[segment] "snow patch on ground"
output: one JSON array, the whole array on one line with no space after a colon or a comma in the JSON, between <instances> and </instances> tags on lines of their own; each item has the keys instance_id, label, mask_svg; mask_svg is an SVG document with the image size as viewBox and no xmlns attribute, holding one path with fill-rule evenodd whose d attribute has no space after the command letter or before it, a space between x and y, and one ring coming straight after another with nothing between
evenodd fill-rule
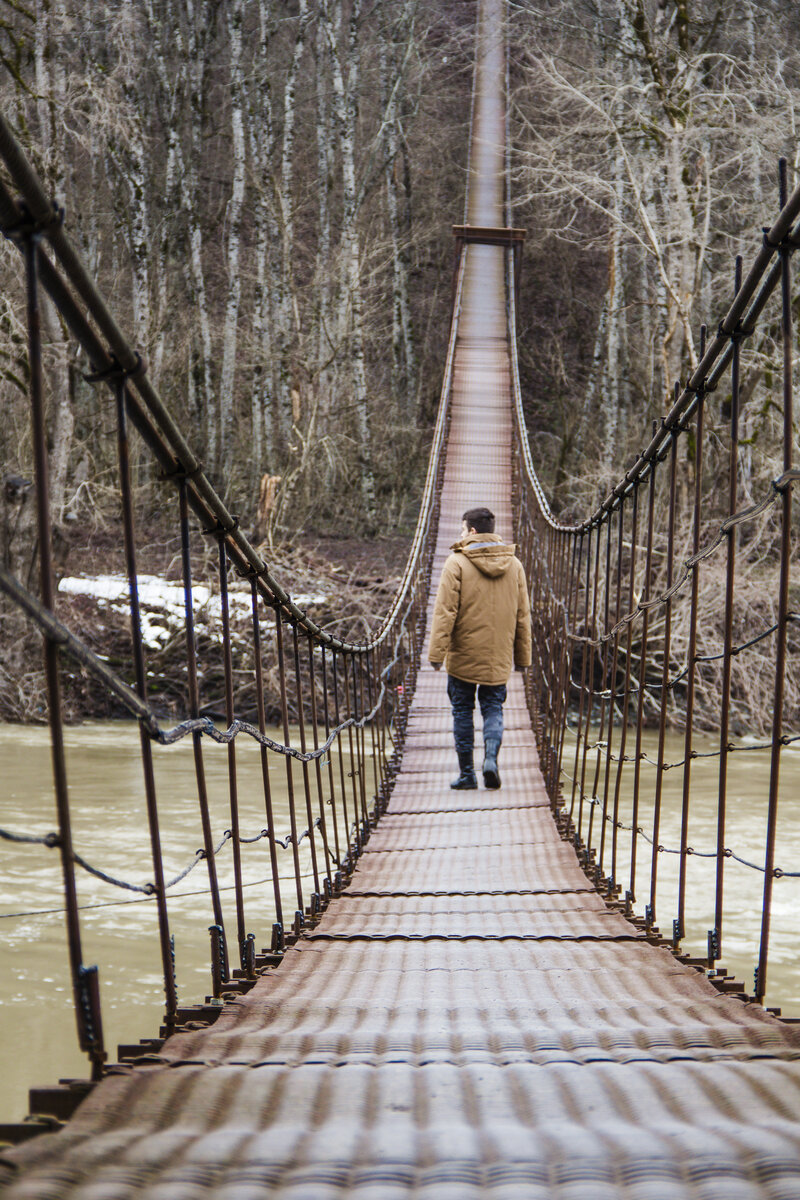
<instances>
[{"instance_id":1,"label":"snow patch on ground","mask_svg":"<svg viewBox=\"0 0 800 1200\"><path fill-rule=\"evenodd\" d=\"M143 638L146 645L154 649L163 646L183 628L185 611L184 589L182 585L153 575L138 575L138 586ZM65 594L91 596L102 607L108 606L114 612L128 612L129 592L127 578L121 575L99 575L90 577L63 577L59 584L59 591ZM222 610L220 596L202 583L192 587L192 604L196 627L222 641L221 626ZM248 585L231 584L229 588L229 610L232 619L246 619L251 613L251 595ZM300 608L326 603L327 596L307 594L291 597Z\"/></svg>"}]
</instances>

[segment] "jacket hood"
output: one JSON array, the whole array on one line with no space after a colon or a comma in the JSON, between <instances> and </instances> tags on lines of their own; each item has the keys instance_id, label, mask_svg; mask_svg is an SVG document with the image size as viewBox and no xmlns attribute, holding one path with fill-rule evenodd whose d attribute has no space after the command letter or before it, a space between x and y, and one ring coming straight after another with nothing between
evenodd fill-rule
<instances>
[{"instance_id":1,"label":"jacket hood","mask_svg":"<svg viewBox=\"0 0 800 1200\"><path fill-rule=\"evenodd\" d=\"M463 553L482 573L491 578L501 576L508 570L515 555L515 544L504 544L498 534L471 534L452 545L452 550L456 553Z\"/></svg>"}]
</instances>

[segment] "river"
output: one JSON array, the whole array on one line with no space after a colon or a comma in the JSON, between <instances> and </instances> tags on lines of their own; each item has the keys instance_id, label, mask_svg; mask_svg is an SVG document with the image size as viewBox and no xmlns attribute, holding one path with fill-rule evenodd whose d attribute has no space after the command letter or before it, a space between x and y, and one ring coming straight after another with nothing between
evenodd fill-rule
<instances>
[{"instance_id":1,"label":"river","mask_svg":"<svg viewBox=\"0 0 800 1200\"><path fill-rule=\"evenodd\" d=\"M86 1078L86 1059L77 1049L65 944L61 877L57 850L0 842L0 923L5 951L0 979L0 1120L19 1120L27 1110L27 1087L52 1083L63 1077ZM65 730L75 848L88 861L115 876L141 883L152 878L136 725L125 722L84 724ZM164 1006L154 905L78 871L85 963L99 963L107 1048L113 1061L117 1044L156 1035ZM44 834L55 827L48 730L36 727L0 726L0 760L3 764L1 825L14 831ZM174 747L156 749L155 757L167 877L178 874L202 843L189 738ZM181 1003L200 1001L210 990L208 925L213 923L203 863L170 892L170 921L176 940L176 968ZM730 757L727 844L741 857L757 862L763 855L768 751L740 751ZM723 964L751 989L760 921L763 873L727 860ZM800 879L781 878L775 884L768 1003L782 1005L785 1015L800 1015ZM255 933L257 949L268 944L274 919L267 842L242 847L248 931ZM785 870L800 870L800 753L788 749L783 756L777 864ZM718 759L695 760L689 844L700 852L715 846ZM690 905L684 949L704 955L713 911L713 860L694 855L689 860ZM242 835L253 836L265 825L260 755L255 742L240 736L237 751ZM226 749L204 742L215 841L229 825ZM677 895L677 854L659 854L658 924L669 934ZM682 772L665 773L661 842L668 848L678 846ZM217 858L230 950L235 958L236 932L231 850L227 845ZM290 829L284 762L271 755L271 777L278 834ZM282 892L289 917L295 908L291 850L278 850ZM643 763L641 821L647 828L656 769ZM650 848L641 841L637 907L640 912L646 899ZM312 890L307 840L302 845L305 894ZM667 758L682 759L682 738L668 737ZM712 739L697 739L698 751L716 749ZM655 758L655 738L647 734L644 749ZM623 786L622 820L630 816ZM626 862L628 833L619 842ZM567 752L564 769L573 769Z\"/></svg>"}]
</instances>

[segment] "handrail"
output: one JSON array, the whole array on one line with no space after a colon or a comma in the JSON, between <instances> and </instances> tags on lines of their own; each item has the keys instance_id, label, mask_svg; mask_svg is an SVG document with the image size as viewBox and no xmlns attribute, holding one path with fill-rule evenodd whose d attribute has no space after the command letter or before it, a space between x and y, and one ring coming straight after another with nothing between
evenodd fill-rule
<instances>
[{"instance_id":1,"label":"handrail","mask_svg":"<svg viewBox=\"0 0 800 1200\"><path fill-rule=\"evenodd\" d=\"M760 929L752 932L755 966L752 998L761 1003L766 996L774 882L798 877L799 873L776 865L781 753L800 736L784 723L797 704L797 686L790 671L790 629L799 619L789 606L793 527L792 490L800 474L794 466L793 383L795 342L790 262L800 243L800 185L788 195L786 160L780 160L780 214L764 234L744 280L741 257L736 260L733 300L709 340L701 327L699 362L646 446L589 517L570 525L556 519L535 468L523 411L516 339L515 293L511 262L507 262L507 303L515 429L514 464L519 491L517 538L531 585L535 660L527 695L553 811L565 837L573 841L586 874L615 902L619 896L632 919L640 886L647 896L640 921L651 938L659 936L657 905L664 905L662 877L673 862L677 897L669 943L677 953L685 940L694 897L690 884L690 858L714 860L714 918L702 956L713 979L723 951L723 925L732 919L724 881L729 860L764 876ZM742 488L739 421L743 348L774 294L783 362L773 373L782 379L782 433L775 432L775 466L760 496ZM727 834L728 761L732 753L744 749L770 751L762 862L750 848L730 846ZM774 514L765 532L778 580L767 601L772 613L753 631L748 607L737 607L736 559L739 527L772 510ZM724 378L730 391L728 443L715 431L715 444L727 452L727 497L704 491L705 405ZM692 762L699 757L717 759L716 845L703 850L692 846ZM771 673L772 703L766 713L749 710L749 721L772 732L754 746L732 737L736 699L749 693L748 664L759 654L759 671ZM673 846L661 835L665 772L681 771L680 835ZM724 561L724 585L719 585L716 611L701 621L700 578L711 587L706 565L714 554ZM679 493L678 444L692 433L692 496ZM705 722L719 728L717 750L696 751L695 716L702 696ZM683 733L682 755L670 762L666 733L670 725ZM646 725L657 727L656 757L642 751ZM645 789L640 768L645 760L657 769L653 786ZM667 510L663 529L656 523L656 494ZM692 538L678 560L682 526ZM722 649L708 653L700 640L703 634Z\"/></svg>"},{"instance_id":2,"label":"handrail","mask_svg":"<svg viewBox=\"0 0 800 1200\"><path fill-rule=\"evenodd\" d=\"M67 939L80 1045L91 1061L93 1078L100 1078L106 1058L97 968L83 966L81 913L75 879L78 867L112 886L129 888L131 883L87 861L74 847L63 732L60 660L66 654L138 722L153 879L145 888L156 904L165 996L165 1032L171 1033L180 1021L167 893L176 881L165 878L153 750L185 737L191 739L203 845L186 870L205 862L212 915L211 970L214 998L234 987L247 990L262 964L246 924L240 848L265 840L270 858L272 954L279 956L341 889L387 805L399 766L409 708L419 666L447 432L465 264L459 263L439 404L414 536L400 583L377 630L359 643L332 636L299 607L240 528L147 375L145 363L119 327L64 229L63 214L51 201L6 120L0 114L0 155L11 181L0 177L0 230L21 249L24 265L41 595L35 596L4 566L0 568L0 591L42 633L58 818L58 830L44 837L4 828L0 836L14 844L39 844L60 854L64 884ZM40 287L46 290L92 366L88 381L109 387L116 406L118 478L128 582L134 685L87 646L57 615L52 561L47 441L43 399ZM148 695L147 657L140 609L134 509L129 467L128 422L137 429L178 498L184 601L188 710L173 728L166 728ZM215 537L219 553L220 657L224 675L226 729L202 714L193 598L190 511L198 518L202 533ZM230 565L250 582L252 636L240 650L248 664L258 717L255 724L236 715L228 579ZM240 835L235 741L242 732L260 748L266 825L255 838ZM207 740L227 746L230 824L221 840L212 828L203 746ZM229 844L233 855L239 971L230 962L215 858ZM283 742L267 734L263 660L266 627L277 673ZM267 753L283 756L290 831L280 830L275 818ZM285 919L281 879L294 882L294 918ZM279 872L277 849L291 852L294 872L288 877ZM310 857L310 874L299 857L300 844Z\"/></svg>"}]
</instances>

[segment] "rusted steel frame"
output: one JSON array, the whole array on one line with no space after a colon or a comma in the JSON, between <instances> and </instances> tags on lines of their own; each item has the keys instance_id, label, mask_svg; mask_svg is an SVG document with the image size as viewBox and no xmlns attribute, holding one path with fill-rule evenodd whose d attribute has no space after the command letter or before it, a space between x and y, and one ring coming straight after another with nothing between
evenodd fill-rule
<instances>
[{"instance_id":1,"label":"rusted steel frame","mask_svg":"<svg viewBox=\"0 0 800 1200\"><path fill-rule=\"evenodd\" d=\"M314 894L311 898L311 916L315 915L321 893L316 847L315 827L311 801L311 782L308 762L304 760L302 766L303 789L314 886ZM300 744L301 753L306 754L305 710L300 667L298 625L292 624L292 633L293 655Z\"/></svg>"},{"instance_id":2,"label":"rusted steel frame","mask_svg":"<svg viewBox=\"0 0 800 1200\"><path fill-rule=\"evenodd\" d=\"M710 964L719 959L722 951L722 933L724 898L724 874L730 708L732 665L732 635L737 533L738 527L734 526L727 533L726 591L724 624L722 700L720 720L720 757L719 761L714 928L709 931L708 959ZM733 344L731 386L728 516L732 516L736 511L738 488L740 362L741 332L735 329L731 335ZM741 289L742 257L737 255L735 270L735 294Z\"/></svg>"},{"instance_id":3,"label":"rusted steel frame","mask_svg":"<svg viewBox=\"0 0 800 1200\"><path fill-rule=\"evenodd\" d=\"M657 916L656 903L661 809L665 766L665 740L670 691L669 685L670 669L672 597L664 603L664 629L658 748L653 817L650 892L648 923L655 922ZM669 490L666 591L671 587L673 576L674 542L676 510L676 490L678 434L674 431L671 442Z\"/></svg>"},{"instance_id":4,"label":"rusted steel frame","mask_svg":"<svg viewBox=\"0 0 800 1200\"><path fill-rule=\"evenodd\" d=\"M682 793L678 899L678 909L673 931L673 940L676 950L685 934L685 915L688 861L688 833L690 813L691 781L691 768L693 753L693 728L696 681L697 618L698 612L700 563L693 567L691 586L689 639L687 657L687 682ZM695 487L692 550L693 558L700 552L703 489L702 483L705 400L705 389L700 387L697 394L695 437ZM702 325L700 335L700 351L702 359L705 350L706 326Z\"/></svg>"},{"instance_id":5,"label":"rusted steel frame","mask_svg":"<svg viewBox=\"0 0 800 1200\"><path fill-rule=\"evenodd\" d=\"M583 735L583 725L587 684L587 661L589 653L589 612L592 544L592 528L579 534L582 543L584 537L588 539L586 549L586 578L584 586L584 610L582 626L584 635L582 645L581 677L578 719L576 730L575 757L573 767L572 790L569 815L573 822L579 773L581 743ZM579 795L579 809L578 826L580 827L582 815L583 798L582 789Z\"/></svg>"},{"instance_id":6,"label":"rusted steel frame","mask_svg":"<svg viewBox=\"0 0 800 1200\"><path fill-rule=\"evenodd\" d=\"M623 687L623 709L621 719L621 732L615 781L612 822L611 880L617 882L618 838L620 821L619 817L622 775L624 770L630 709L631 662L632 650L633 620L629 620L626 628L625 675ZM639 482L632 488L631 501L631 549L628 570L628 615L634 612L636 557L638 534L638 504Z\"/></svg>"},{"instance_id":7,"label":"rusted steel frame","mask_svg":"<svg viewBox=\"0 0 800 1200\"><path fill-rule=\"evenodd\" d=\"M610 783L613 736L616 702L616 681L618 665L619 632L617 628L613 636L613 649L611 655L611 671L608 683L609 699L609 717L603 792L603 815L599 856L599 865L602 872L604 868L604 859L611 788ZM620 500L618 511L618 521L615 612L613 627L618 626L621 615L623 536L624 530L624 500ZM616 881L612 871L609 886L612 889ZM609 534L611 526L611 517L609 523Z\"/></svg>"},{"instance_id":8,"label":"rusted steel frame","mask_svg":"<svg viewBox=\"0 0 800 1200\"><path fill-rule=\"evenodd\" d=\"M196 730L191 733L205 858L206 858L214 923L220 932L221 969L217 971L216 956L212 955L212 980L215 998L220 995L221 980L229 978L229 963L217 873L204 764L201 732ZM198 718L200 708L192 586L188 497L185 477L178 479L179 511L185 618L185 632L190 718Z\"/></svg>"},{"instance_id":9,"label":"rusted steel frame","mask_svg":"<svg viewBox=\"0 0 800 1200\"><path fill-rule=\"evenodd\" d=\"M339 761L343 816L345 836L345 856L349 864L352 856L351 823L348 816L347 797L347 787L345 781L344 754L342 746L342 736L340 732L337 742ZM337 653L332 651L332 669L335 712L335 723L337 727L341 724L340 709L339 681L337 667ZM359 855L361 851L361 832L357 817L357 808L355 808L352 823L355 827L356 850ZM352 763L352 727L348 727L348 734L350 741L350 751Z\"/></svg>"},{"instance_id":10,"label":"rusted steel frame","mask_svg":"<svg viewBox=\"0 0 800 1200\"><path fill-rule=\"evenodd\" d=\"M560 788L567 728L572 677L572 642L571 633L575 626L577 615L580 579L580 556L582 548L582 536L576 537L572 536L570 540L572 548L572 560L568 576L570 583L570 598L567 608L564 632L562 689L563 703L557 764L557 787Z\"/></svg>"},{"instance_id":11,"label":"rusted steel frame","mask_svg":"<svg viewBox=\"0 0 800 1200\"><path fill-rule=\"evenodd\" d=\"M582 823L585 792L588 748L595 693L596 659L596 650L593 644L589 646L590 660L589 697L581 760L580 795L580 817L578 829L579 836L583 839L583 828ZM596 641L598 594L600 563L600 548L602 527L598 522L595 547L590 624L587 630L587 638ZM591 832L591 820L594 805L590 805L587 823L587 836L585 842L588 854Z\"/></svg>"},{"instance_id":12,"label":"rusted steel frame","mask_svg":"<svg viewBox=\"0 0 800 1200\"><path fill-rule=\"evenodd\" d=\"M332 821L334 836L334 852L337 865L341 863L341 854L339 836L339 820L334 777L333 758L334 747L332 743L327 757L328 775ZM322 667L323 705L325 728L325 736L326 742L330 734L330 708L327 665L327 647L321 646ZM336 740L336 750L341 761L340 743L341 735Z\"/></svg>"},{"instance_id":13,"label":"rusted steel frame","mask_svg":"<svg viewBox=\"0 0 800 1200\"><path fill-rule=\"evenodd\" d=\"M247 951L248 944L245 920L242 879L238 791L235 743L232 739L227 745L227 756L234 881L238 937L241 968L247 969L248 956ZM226 721L229 729L235 719L228 583L228 564L224 538L220 532L217 536L218 544L218 561L222 628L223 632L223 658L226 714Z\"/></svg>"},{"instance_id":14,"label":"rusted steel frame","mask_svg":"<svg viewBox=\"0 0 800 1200\"><path fill-rule=\"evenodd\" d=\"M130 458L126 406L126 387L124 375L118 372L114 381L120 490L124 542L130 601L131 632L137 693L142 701L148 702L146 661L142 633L136 558L135 524L130 471ZM165 1026L170 1033L176 1026L177 992L167 908L158 805L150 736L139 722L139 733L147 815L153 865L161 958L165 992Z\"/></svg>"},{"instance_id":15,"label":"rusted steel frame","mask_svg":"<svg viewBox=\"0 0 800 1200\"><path fill-rule=\"evenodd\" d=\"M296 911L302 918L304 911L304 905L299 854L299 842L292 762L291 756L284 755L289 805L293 863L295 875ZM285 655L283 637L283 615L280 609L275 607L275 620L276 642L278 660L282 726L285 745L289 746L291 741L288 708Z\"/></svg>"},{"instance_id":16,"label":"rusted steel frame","mask_svg":"<svg viewBox=\"0 0 800 1200\"><path fill-rule=\"evenodd\" d=\"M65 896L67 940L79 1043L90 1059L93 1079L101 1076L105 1054L96 967L83 966L80 922L74 868L71 818L64 746L58 647L49 637L43 635L43 650L51 741L51 753L59 834L59 847ZM42 604L53 613L55 606L55 588L52 555L48 456L43 385L38 269L40 232L31 224L21 235L25 267L30 402L37 508L37 530Z\"/></svg>"},{"instance_id":17,"label":"rusted steel frame","mask_svg":"<svg viewBox=\"0 0 800 1200\"><path fill-rule=\"evenodd\" d=\"M600 698L600 723L597 741L597 749L592 787L592 798L599 802L598 791L601 767L601 755L607 751L606 740L606 694L608 690L608 653L610 621L610 573L612 532L611 527L611 513L605 516L604 524L606 533L605 546L605 562L603 608L602 667L602 690ZM599 803L595 803L590 809L587 848L591 848L594 816ZM601 820L600 844L602 848L605 821Z\"/></svg>"},{"instance_id":18,"label":"rusted steel frame","mask_svg":"<svg viewBox=\"0 0 800 1200\"><path fill-rule=\"evenodd\" d=\"M319 811L319 825L325 857L325 872L327 880L326 892L329 894L332 883L331 862L322 777L322 761L317 757L314 761L316 787ZM308 650L309 676L309 686L314 750L319 751L319 721L316 678L314 659L314 640L311 634L306 630L306 642Z\"/></svg>"},{"instance_id":19,"label":"rusted steel frame","mask_svg":"<svg viewBox=\"0 0 800 1200\"><path fill-rule=\"evenodd\" d=\"M277 927L273 948L278 951L283 949L284 919L280 886L274 816L272 802L270 772L267 746L262 743L259 747L260 753L270 859ZM266 718L265 714L261 627L258 609L260 596L257 581L254 576L251 580L251 600L254 650L254 666L257 712L259 732L264 735L266 731Z\"/></svg>"},{"instance_id":20,"label":"rusted steel frame","mask_svg":"<svg viewBox=\"0 0 800 1200\"><path fill-rule=\"evenodd\" d=\"M755 978L755 997L762 1002L766 992L773 883L775 875L774 859L779 797L779 778L783 728L788 611L792 544L791 539L792 494L791 483L787 481L782 493L781 526L781 553L773 712L772 738L765 857L765 868L759 955ZM780 247L781 277L781 321L783 360L783 471L791 471L793 464L793 333L790 259L791 248L785 243ZM783 158L779 162L780 202L785 207L787 187L787 160Z\"/></svg>"},{"instance_id":21,"label":"rusted steel frame","mask_svg":"<svg viewBox=\"0 0 800 1200\"><path fill-rule=\"evenodd\" d=\"M649 607L644 607L642 613L641 651L640 658L634 772L631 822L632 826L629 886L627 900L631 905L636 900L636 877L639 828L639 804L641 777L642 741L649 642ZM650 598L654 533L654 516L658 461L653 458L649 478L647 528L644 571L639 605L646 605Z\"/></svg>"}]
</instances>

